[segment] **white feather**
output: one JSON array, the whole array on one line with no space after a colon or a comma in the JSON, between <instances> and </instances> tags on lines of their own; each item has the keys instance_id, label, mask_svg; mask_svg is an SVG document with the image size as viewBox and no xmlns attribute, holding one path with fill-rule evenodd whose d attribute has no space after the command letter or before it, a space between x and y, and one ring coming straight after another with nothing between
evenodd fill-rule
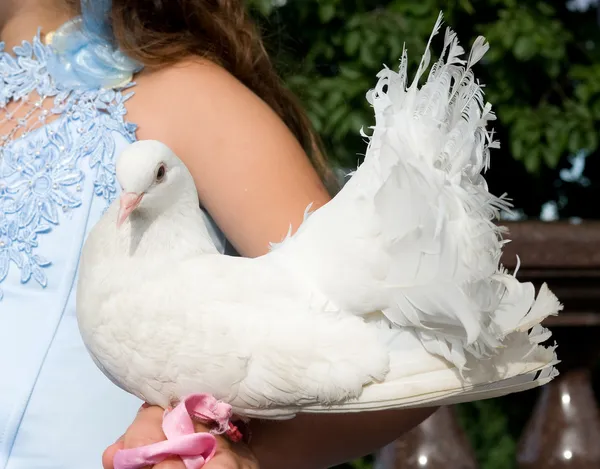
<instances>
[{"instance_id":1,"label":"white feather","mask_svg":"<svg viewBox=\"0 0 600 469\"><path fill-rule=\"evenodd\" d=\"M334 200L310 214L310 206L298 233L289 235L267 255L254 259L223 256L214 250L199 207L193 179L181 161L160 142L136 142L118 159L117 176L125 191L145 194L140 204L120 230L116 226L118 206L114 204L90 233L82 256L77 308L82 337L99 367L118 385L151 403L166 406L189 393L208 392L232 404L239 415L285 419L299 412L342 412L431 405L494 397L544 384L555 376L555 348L541 345L550 335L539 323L562 308L545 284L536 297L532 284L520 282L499 264L503 245L502 230L492 222L509 201L489 193L482 173L489 165L489 149L497 146L486 124L495 118L470 67L482 58L488 43L478 38L467 62L454 32L446 30L443 58L436 62L422 88L417 85L430 60L429 43L413 82L408 86L405 50L398 74L384 67L373 90L367 96L377 116L364 161ZM160 163L168 167L164 182L152 180ZM431 37L440 30L441 15Z\"/></svg>"}]
</instances>

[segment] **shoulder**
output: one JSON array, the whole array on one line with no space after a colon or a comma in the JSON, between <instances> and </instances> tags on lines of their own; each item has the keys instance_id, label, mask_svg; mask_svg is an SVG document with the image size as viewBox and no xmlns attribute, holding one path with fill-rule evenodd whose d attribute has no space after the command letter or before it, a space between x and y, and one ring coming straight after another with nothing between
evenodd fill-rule
<instances>
[{"instance_id":1,"label":"shoulder","mask_svg":"<svg viewBox=\"0 0 600 469\"><path fill-rule=\"evenodd\" d=\"M198 58L191 58L159 70L142 73L136 80L135 94L128 104L128 118L139 126L138 138L156 138L184 140L188 137L202 135L206 138L216 138L235 129L242 132L247 128L259 129L263 127L275 132L284 134L288 132L279 118L261 99L223 68L209 61Z\"/></svg>"}]
</instances>

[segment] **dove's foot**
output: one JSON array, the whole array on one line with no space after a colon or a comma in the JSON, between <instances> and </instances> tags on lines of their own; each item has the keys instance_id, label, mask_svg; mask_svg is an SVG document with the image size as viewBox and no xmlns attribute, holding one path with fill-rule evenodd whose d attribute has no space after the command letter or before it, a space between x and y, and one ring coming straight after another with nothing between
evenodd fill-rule
<instances>
[{"instance_id":1,"label":"dove's foot","mask_svg":"<svg viewBox=\"0 0 600 469\"><path fill-rule=\"evenodd\" d=\"M180 456L187 469L200 469L214 456L217 443L213 434L225 434L234 441L240 441L243 435L230 420L232 416L232 411L229 405L216 400L213 396L205 394L193 394L184 399L174 408L165 410L162 427L167 440L147 446L117 451L114 461L114 469L139 469L157 464L171 456ZM214 427L210 433L195 433L194 420Z\"/></svg>"}]
</instances>

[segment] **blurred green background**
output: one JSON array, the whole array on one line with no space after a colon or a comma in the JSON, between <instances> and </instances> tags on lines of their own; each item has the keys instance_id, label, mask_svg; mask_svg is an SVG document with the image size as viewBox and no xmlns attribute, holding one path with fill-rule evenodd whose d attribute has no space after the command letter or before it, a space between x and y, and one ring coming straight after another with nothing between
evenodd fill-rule
<instances>
[{"instance_id":1,"label":"blurred green background","mask_svg":"<svg viewBox=\"0 0 600 469\"><path fill-rule=\"evenodd\" d=\"M249 6L263 30L269 50L287 84L302 100L317 130L324 139L331 160L344 168L355 168L365 147L358 130L373 124L373 114L365 99L365 92L375 84L377 72L385 65L395 69L405 43L413 71L421 56L439 11L444 11L446 25L457 31L462 44L467 50L478 35L484 35L490 43L491 50L475 69L476 76L486 85L486 97L493 104L498 120L493 125L503 148L493 151L491 169L486 175L491 191L497 194L508 192L517 210L517 218L565 219L600 218L600 165L598 132L600 125L600 19L596 0L541 1L493 0L249 0ZM516 443L536 399L533 392L458 407L461 420L473 444L482 469L510 469L515 467ZM372 466L368 458L355 463L356 469ZM441 33L434 44L434 55L444 37Z\"/></svg>"},{"instance_id":2,"label":"blurred green background","mask_svg":"<svg viewBox=\"0 0 600 469\"><path fill-rule=\"evenodd\" d=\"M494 126L503 148L492 153L492 167L487 176L492 192L499 194L508 192L522 216L548 219L573 217L599 218L600 182L599 134L600 114L600 22L596 0L540 1L492 0L249 0L249 5L262 27L270 51L287 83L303 101L316 128L324 139L331 159L346 168L354 168L366 146L359 136L359 128L373 123L373 115L365 99L365 92L375 84L377 72L385 65L395 69L405 43L413 67L419 60L438 13L443 10L446 24L457 31L462 44L467 50L478 35L485 35L492 48L474 71L486 88L486 95L499 117ZM434 55L444 37L441 33L434 44Z\"/></svg>"}]
</instances>

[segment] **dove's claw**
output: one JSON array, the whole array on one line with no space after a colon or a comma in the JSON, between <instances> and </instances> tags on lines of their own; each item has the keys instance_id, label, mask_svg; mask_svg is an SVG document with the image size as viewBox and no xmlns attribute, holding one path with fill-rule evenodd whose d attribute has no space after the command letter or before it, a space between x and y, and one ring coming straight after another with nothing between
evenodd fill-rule
<instances>
[{"instance_id":1,"label":"dove's claw","mask_svg":"<svg viewBox=\"0 0 600 469\"><path fill-rule=\"evenodd\" d=\"M244 435L243 434L236 425L231 422L229 422L229 427L225 434L226 434L229 439L234 442L239 442L243 440L244 439Z\"/></svg>"}]
</instances>

